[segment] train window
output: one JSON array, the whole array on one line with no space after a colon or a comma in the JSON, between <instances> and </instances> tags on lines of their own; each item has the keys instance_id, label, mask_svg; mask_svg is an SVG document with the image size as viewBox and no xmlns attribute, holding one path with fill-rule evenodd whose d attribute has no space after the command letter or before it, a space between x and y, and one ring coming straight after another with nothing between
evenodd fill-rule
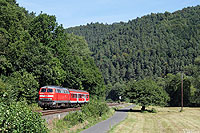
<instances>
[{"instance_id":1,"label":"train window","mask_svg":"<svg viewBox=\"0 0 200 133\"><path fill-rule=\"evenodd\" d=\"M86 98L89 98L88 94L87 96L86 94Z\"/></svg>"},{"instance_id":2,"label":"train window","mask_svg":"<svg viewBox=\"0 0 200 133\"><path fill-rule=\"evenodd\" d=\"M44 87L43 90L42 88L40 92L46 92L46 89Z\"/></svg>"},{"instance_id":3,"label":"train window","mask_svg":"<svg viewBox=\"0 0 200 133\"><path fill-rule=\"evenodd\" d=\"M78 98L81 98L81 94L78 94Z\"/></svg>"},{"instance_id":4,"label":"train window","mask_svg":"<svg viewBox=\"0 0 200 133\"><path fill-rule=\"evenodd\" d=\"M47 89L47 92L53 92L53 89Z\"/></svg>"},{"instance_id":5,"label":"train window","mask_svg":"<svg viewBox=\"0 0 200 133\"><path fill-rule=\"evenodd\" d=\"M73 98L77 98L77 94L73 94Z\"/></svg>"}]
</instances>

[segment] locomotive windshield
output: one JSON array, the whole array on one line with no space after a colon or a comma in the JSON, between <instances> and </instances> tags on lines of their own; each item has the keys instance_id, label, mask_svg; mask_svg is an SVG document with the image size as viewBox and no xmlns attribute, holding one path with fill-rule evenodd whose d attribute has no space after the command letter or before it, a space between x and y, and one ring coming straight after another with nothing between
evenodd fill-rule
<instances>
[{"instance_id":1,"label":"locomotive windshield","mask_svg":"<svg viewBox=\"0 0 200 133\"><path fill-rule=\"evenodd\" d=\"M53 89L50 89L42 88L40 92L53 92Z\"/></svg>"},{"instance_id":2,"label":"locomotive windshield","mask_svg":"<svg viewBox=\"0 0 200 133\"><path fill-rule=\"evenodd\" d=\"M44 87L42 90L41 88L41 92L46 92L46 89Z\"/></svg>"},{"instance_id":3,"label":"locomotive windshield","mask_svg":"<svg viewBox=\"0 0 200 133\"><path fill-rule=\"evenodd\" d=\"M47 92L53 92L53 89L47 89Z\"/></svg>"}]
</instances>

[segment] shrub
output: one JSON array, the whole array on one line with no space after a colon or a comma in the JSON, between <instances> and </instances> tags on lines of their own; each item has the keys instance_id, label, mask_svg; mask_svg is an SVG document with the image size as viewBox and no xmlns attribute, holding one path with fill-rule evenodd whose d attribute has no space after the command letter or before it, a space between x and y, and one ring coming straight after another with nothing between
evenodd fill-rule
<instances>
[{"instance_id":1,"label":"shrub","mask_svg":"<svg viewBox=\"0 0 200 133\"><path fill-rule=\"evenodd\" d=\"M79 123L85 122L84 121L84 114L83 116L82 112L77 112L79 111L75 112L71 112L67 115L65 116L64 120L69 122L71 126L72 125L73 126Z\"/></svg>"},{"instance_id":2,"label":"shrub","mask_svg":"<svg viewBox=\"0 0 200 133\"><path fill-rule=\"evenodd\" d=\"M66 116L65 116L64 120L68 122L69 124L73 126L79 123L85 122L84 121L86 117L88 121L89 118L96 118L100 117L105 114L109 111L109 108L106 103L96 99L93 100L89 100L91 101L80 109L82 110L78 112L72 112L71 114L71 112Z\"/></svg>"},{"instance_id":3,"label":"shrub","mask_svg":"<svg viewBox=\"0 0 200 133\"><path fill-rule=\"evenodd\" d=\"M40 132L44 133L49 131L48 130L43 119L41 118L41 114L40 114L36 112L32 112L25 102L19 102L15 103L9 103L8 105L1 103L0 104L0 132L35 132Z\"/></svg>"},{"instance_id":4,"label":"shrub","mask_svg":"<svg viewBox=\"0 0 200 133\"><path fill-rule=\"evenodd\" d=\"M109 98L110 99L105 100L109 103L113 103L114 101L113 100Z\"/></svg>"},{"instance_id":5,"label":"shrub","mask_svg":"<svg viewBox=\"0 0 200 133\"><path fill-rule=\"evenodd\" d=\"M81 108L83 109L81 109L84 114L88 117L100 117L104 114L109 111L109 108L107 104L106 103L96 99L92 100L91 99L90 103L89 103L86 105Z\"/></svg>"}]
</instances>

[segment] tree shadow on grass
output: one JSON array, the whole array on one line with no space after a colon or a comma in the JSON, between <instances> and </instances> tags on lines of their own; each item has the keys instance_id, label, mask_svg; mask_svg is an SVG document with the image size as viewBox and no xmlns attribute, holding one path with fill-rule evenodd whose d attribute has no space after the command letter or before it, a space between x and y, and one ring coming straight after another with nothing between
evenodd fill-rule
<instances>
[{"instance_id":1,"label":"tree shadow on grass","mask_svg":"<svg viewBox=\"0 0 200 133\"><path fill-rule=\"evenodd\" d=\"M118 109L114 111L118 112L141 112L141 110L129 109Z\"/></svg>"},{"instance_id":2,"label":"tree shadow on grass","mask_svg":"<svg viewBox=\"0 0 200 133\"><path fill-rule=\"evenodd\" d=\"M141 111L142 110L130 109L119 109L114 111L119 112L135 112L148 113L156 113L158 112L154 109Z\"/></svg>"}]
</instances>

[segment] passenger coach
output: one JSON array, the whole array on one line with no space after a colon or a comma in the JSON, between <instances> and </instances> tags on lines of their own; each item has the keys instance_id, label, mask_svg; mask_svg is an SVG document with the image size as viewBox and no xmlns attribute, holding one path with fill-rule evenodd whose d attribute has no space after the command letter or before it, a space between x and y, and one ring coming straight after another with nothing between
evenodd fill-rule
<instances>
[{"instance_id":1,"label":"passenger coach","mask_svg":"<svg viewBox=\"0 0 200 133\"><path fill-rule=\"evenodd\" d=\"M38 103L40 107L45 108L54 108L65 107L77 105L81 105L86 103L89 102L89 93L86 91L73 89L69 89L64 87L56 86L43 86L45 87L41 87L39 93L39 101Z\"/></svg>"}]
</instances>

